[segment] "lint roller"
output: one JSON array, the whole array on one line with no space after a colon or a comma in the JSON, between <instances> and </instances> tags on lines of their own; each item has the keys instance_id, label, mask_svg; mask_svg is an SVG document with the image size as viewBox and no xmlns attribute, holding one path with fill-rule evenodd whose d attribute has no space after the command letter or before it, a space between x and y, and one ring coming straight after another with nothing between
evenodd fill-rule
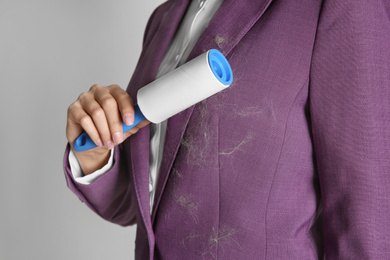
<instances>
[{"instance_id":1,"label":"lint roller","mask_svg":"<svg viewBox=\"0 0 390 260\"><path fill-rule=\"evenodd\" d=\"M172 71L141 88L137 93L137 98L138 104L134 105L135 111L135 119L133 125L126 125L122 120L123 131L124 133L142 121L146 119L154 123L159 123L230 86L233 80L233 74L230 66L227 60L221 52L215 49L212 49L202 54ZM76 140L73 145L74 149L79 152L98 147L90 138L85 131Z\"/></svg>"}]
</instances>

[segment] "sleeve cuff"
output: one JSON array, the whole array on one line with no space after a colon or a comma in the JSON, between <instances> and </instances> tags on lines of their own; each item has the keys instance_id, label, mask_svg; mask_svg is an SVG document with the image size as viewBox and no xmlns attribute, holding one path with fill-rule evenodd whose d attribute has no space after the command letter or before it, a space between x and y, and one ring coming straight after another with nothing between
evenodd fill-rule
<instances>
[{"instance_id":1,"label":"sleeve cuff","mask_svg":"<svg viewBox=\"0 0 390 260\"><path fill-rule=\"evenodd\" d=\"M72 149L70 149L69 156L68 158L71 172L74 179L78 183L87 185L91 184L99 177L107 172L112 168L113 164L114 153L114 149L111 149L111 152L110 157L106 165L104 166L100 169L88 175L84 176L84 173L83 173L80 165Z\"/></svg>"}]
</instances>

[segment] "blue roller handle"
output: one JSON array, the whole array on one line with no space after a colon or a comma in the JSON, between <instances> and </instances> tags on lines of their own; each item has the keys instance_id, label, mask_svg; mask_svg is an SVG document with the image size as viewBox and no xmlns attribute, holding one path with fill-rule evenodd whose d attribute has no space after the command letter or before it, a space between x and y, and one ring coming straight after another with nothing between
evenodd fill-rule
<instances>
[{"instance_id":1,"label":"blue roller handle","mask_svg":"<svg viewBox=\"0 0 390 260\"><path fill-rule=\"evenodd\" d=\"M96 147L98 146L92 141L92 140L86 132L83 132L75 141L73 144L73 149L74 147L75 151L80 152L92 149ZM138 124L142 121L146 120L145 116L144 116L140 110L138 104L134 105L135 113L134 123L131 125L126 125L122 120L123 133L127 132L129 130Z\"/></svg>"}]
</instances>

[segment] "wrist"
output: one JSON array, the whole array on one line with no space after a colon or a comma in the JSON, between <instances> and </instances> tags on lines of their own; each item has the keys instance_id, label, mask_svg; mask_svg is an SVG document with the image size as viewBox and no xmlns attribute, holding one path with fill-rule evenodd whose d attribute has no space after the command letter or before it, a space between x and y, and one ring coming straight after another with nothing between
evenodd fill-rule
<instances>
[{"instance_id":1,"label":"wrist","mask_svg":"<svg viewBox=\"0 0 390 260\"><path fill-rule=\"evenodd\" d=\"M90 150L82 152L79 152L75 151L72 147L72 150L76 156L84 175L87 175L92 173L101 168L108 163L110 156L111 151L105 148L97 148Z\"/></svg>"}]
</instances>

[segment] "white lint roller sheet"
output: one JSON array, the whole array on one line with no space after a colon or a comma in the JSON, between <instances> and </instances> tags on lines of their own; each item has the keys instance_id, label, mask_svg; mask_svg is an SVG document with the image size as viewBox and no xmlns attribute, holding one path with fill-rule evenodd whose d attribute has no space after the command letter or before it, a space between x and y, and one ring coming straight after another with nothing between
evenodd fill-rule
<instances>
[{"instance_id":1,"label":"white lint roller sheet","mask_svg":"<svg viewBox=\"0 0 390 260\"><path fill-rule=\"evenodd\" d=\"M159 123L190 107L203 100L223 90L231 85L233 81L233 75L232 70L227 60L221 52L215 49L212 49L202 54L172 71L141 88L137 94L137 98L138 104L134 105L135 111L135 119L133 125L127 125L122 122L123 132L126 132L139 123L146 119L154 123ZM88 150L98 146L90 139L87 133L83 132L74 142L73 147L77 152Z\"/></svg>"}]
</instances>

